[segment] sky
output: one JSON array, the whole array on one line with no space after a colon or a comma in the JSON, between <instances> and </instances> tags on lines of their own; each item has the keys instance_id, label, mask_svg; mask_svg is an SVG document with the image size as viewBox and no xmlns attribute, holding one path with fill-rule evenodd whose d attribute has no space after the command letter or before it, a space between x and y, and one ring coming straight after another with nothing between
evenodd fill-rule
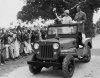
<instances>
[{"instance_id":1,"label":"sky","mask_svg":"<svg viewBox=\"0 0 100 78\"><path fill-rule=\"evenodd\" d=\"M0 27L5 27L5 28L9 27L9 23L12 21L15 21L17 16L16 16L18 12L18 10L19 12L24 4L22 1L23 0L0 0ZM100 17L100 11L99 9L98 13L95 13L93 18L93 22L96 23L96 22Z\"/></svg>"},{"instance_id":2,"label":"sky","mask_svg":"<svg viewBox=\"0 0 100 78\"><path fill-rule=\"evenodd\" d=\"M4 27L4 26L8 27L9 23L14 20L16 20L16 16L18 12L18 10L19 12L24 4L21 0L0 0L0 27Z\"/></svg>"}]
</instances>

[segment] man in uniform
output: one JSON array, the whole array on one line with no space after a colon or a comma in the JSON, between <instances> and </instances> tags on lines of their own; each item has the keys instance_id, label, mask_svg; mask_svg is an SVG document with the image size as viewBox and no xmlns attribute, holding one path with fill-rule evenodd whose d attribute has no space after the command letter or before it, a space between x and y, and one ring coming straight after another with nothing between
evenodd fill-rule
<instances>
[{"instance_id":1,"label":"man in uniform","mask_svg":"<svg viewBox=\"0 0 100 78\"><path fill-rule=\"evenodd\" d=\"M75 22L76 20L78 24L79 23L78 31L79 33L78 32L79 36L79 42L80 40L79 44L79 47L83 47L84 46L83 41L85 38L84 25L84 24L86 20L86 13L82 11L80 6L77 6L77 12L75 18Z\"/></svg>"},{"instance_id":2,"label":"man in uniform","mask_svg":"<svg viewBox=\"0 0 100 78\"><path fill-rule=\"evenodd\" d=\"M84 33L84 24L86 20L86 13L81 10L80 6L77 6L77 12L75 17L75 21L77 21L77 23L81 23L81 26L77 27L79 28L78 31L79 32Z\"/></svg>"}]
</instances>

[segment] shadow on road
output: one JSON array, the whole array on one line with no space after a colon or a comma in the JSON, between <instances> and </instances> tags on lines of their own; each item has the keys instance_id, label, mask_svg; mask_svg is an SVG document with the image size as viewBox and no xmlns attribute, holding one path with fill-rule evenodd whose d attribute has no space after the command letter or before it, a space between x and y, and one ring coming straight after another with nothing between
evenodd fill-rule
<instances>
[{"instance_id":1,"label":"shadow on road","mask_svg":"<svg viewBox=\"0 0 100 78\"><path fill-rule=\"evenodd\" d=\"M91 50L92 52L91 51L92 55L95 55L100 56L100 49L98 47L97 49L93 49Z\"/></svg>"}]
</instances>

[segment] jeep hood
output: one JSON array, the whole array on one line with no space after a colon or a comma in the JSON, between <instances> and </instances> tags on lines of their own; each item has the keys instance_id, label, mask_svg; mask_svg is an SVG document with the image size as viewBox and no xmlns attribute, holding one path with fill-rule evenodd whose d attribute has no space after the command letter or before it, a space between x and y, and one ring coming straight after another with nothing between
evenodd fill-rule
<instances>
[{"instance_id":1,"label":"jeep hood","mask_svg":"<svg viewBox=\"0 0 100 78\"><path fill-rule=\"evenodd\" d=\"M75 44L73 44L77 41L76 40L75 38L61 38L58 40L54 38L50 39L42 40L42 42L58 42L60 45L62 50L63 50L75 47Z\"/></svg>"},{"instance_id":2,"label":"jeep hood","mask_svg":"<svg viewBox=\"0 0 100 78\"><path fill-rule=\"evenodd\" d=\"M59 42L60 44L72 42L77 40L74 38L61 38L58 40L54 38L51 39L41 40L41 42Z\"/></svg>"}]
</instances>

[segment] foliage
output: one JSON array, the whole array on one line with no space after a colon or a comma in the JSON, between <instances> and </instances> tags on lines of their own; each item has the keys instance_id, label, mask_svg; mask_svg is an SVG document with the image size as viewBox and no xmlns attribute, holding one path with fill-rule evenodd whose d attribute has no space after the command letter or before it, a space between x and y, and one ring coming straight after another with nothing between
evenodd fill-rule
<instances>
[{"instance_id":1,"label":"foliage","mask_svg":"<svg viewBox=\"0 0 100 78\"><path fill-rule=\"evenodd\" d=\"M67 0L27 0L27 2L26 6L23 7L22 11L19 12L17 17L19 18L17 19L22 19L20 20L25 21L26 20L31 21L31 19L38 18L36 17L42 16L42 18L49 19L47 18L51 19L56 18L54 12L53 13L53 8L56 7L57 9L57 13L60 14L63 12L63 9L69 9L75 5L78 1L79 0L71 0L73 1L69 0L65 1Z\"/></svg>"},{"instance_id":2,"label":"foliage","mask_svg":"<svg viewBox=\"0 0 100 78\"><path fill-rule=\"evenodd\" d=\"M100 18L95 25L96 33L99 34L100 34Z\"/></svg>"}]
</instances>

